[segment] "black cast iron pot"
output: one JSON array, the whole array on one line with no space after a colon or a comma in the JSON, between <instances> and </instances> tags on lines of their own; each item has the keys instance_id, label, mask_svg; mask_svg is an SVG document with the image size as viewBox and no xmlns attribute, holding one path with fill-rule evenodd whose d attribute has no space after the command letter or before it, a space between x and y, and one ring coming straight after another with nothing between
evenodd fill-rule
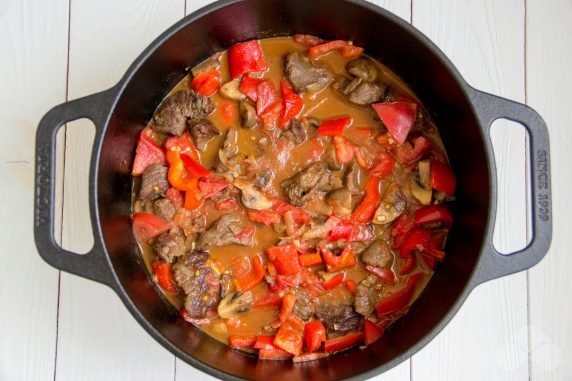
<instances>
[{"instance_id":1,"label":"black cast iron pot","mask_svg":"<svg viewBox=\"0 0 572 381\"><path fill-rule=\"evenodd\" d=\"M527 106L475 90L469 86L442 52L421 33L399 18L371 4L357 0L228 0L215 3L188 16L161 35L136 59L120 82L111 89L54 107L40 122L36 139L35 238L38 251L47 262L56 268L103 283L114 289L141 325L166 348L195 367L220 378L287 380L364 379L385 371L411 356L431 340L451 319L473 288L483 282L529 268L539 262L548 250L552 233L548 135L546 125L538 114ZM175 315L165 303L146 274L130 227L131 193L130 171L138 135L163 97L195 64L238 41L296 33L314 34L327 39L350 39L392 69L406 81L430 111L441 133L458 181L455 222L447 243L447 257L409 314L399 320L380 341L364 350L353 350L302 366L286 362L261 361L234 350L202 333ZM508 256L500 255L492 246L497 190L495 165L489 134L490 123L501 117L523 123L530 136L533 238L527 248ZM55 139L57 130L65 123L83 117L91 119L96 127L90 174L89 200L95 241L92 249L87 255L77 255L62 249L54 241Z\"/></svg>"}]
</instances>

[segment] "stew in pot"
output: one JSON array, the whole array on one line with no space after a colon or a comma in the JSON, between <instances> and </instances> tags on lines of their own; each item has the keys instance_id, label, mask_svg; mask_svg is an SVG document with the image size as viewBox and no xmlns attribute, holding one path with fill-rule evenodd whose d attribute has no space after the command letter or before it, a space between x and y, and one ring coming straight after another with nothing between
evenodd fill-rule
<instances>
[{"instance_id":1,"label":"stew in pot","mask_svg":"<svg viewBox=\"0 0 572 381\"><path fill-rule=\"evenodd\" d=\"M234 348L255 353L262 359L314 360L351 347L375 342L394 321L404 315L427 283L439 262L445 259L444 244L453 220L446 203L454 198L455 179L436 128L416 96L391 71L348 41L324 41L314 36L298 35L241 42L195 66L161 103L139 138L132 170L134 186L132 226L152 278L185 320Z\"/></svg>"}]
</instances>

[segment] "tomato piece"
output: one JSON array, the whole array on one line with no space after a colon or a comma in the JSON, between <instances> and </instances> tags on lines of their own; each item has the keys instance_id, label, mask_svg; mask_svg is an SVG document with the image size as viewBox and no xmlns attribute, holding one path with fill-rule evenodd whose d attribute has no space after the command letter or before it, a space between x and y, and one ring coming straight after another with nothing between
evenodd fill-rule
<instances>
[{"instance_id":1,"label":"tomato piece","mask_svg":"<svg viewBox=\"0 0 572 381\"><path fill-rule=\"evenodd\" d=\"M345 278L345 272L342 272L335 275L330 279L328 281L322 282L322 286L323 286L325 290L330 290L335 288L342 284Z\"/></svg>"},{"instance_id":2,"label":"tomato piece","mask_svg":"<svg viewBox=\"0 0 572 381\"><path fill-rule=\"evenodd\" d=\"M378 317L403 310L404 308L408 307L414 292L416 286L423 277L423 273L417 273L410 276L407 280L406 286L402 289L391 294L381 299L375 306L375 310Z\"/></svg>"},{"instance_id":3,"label":"tomato piece","mask_svg":"<svg viewBox=\"0 0 572 381\"><path fill-rule=\"evenodd\" d=\"M267 248L266 252L269 259L275 267L278 273L284 275L297 274L301 269L300 264L298 260L298 256L296 247L292 244L285 244L287 245L274 246Z\"/></svg>"},{"instance_id":4,"label":"tomato piece","mask_svg":"<svg viewBox=\"0 0 572 381\"><path fill-rule=\"evenodd\" d=\"M261 349L259 352L259 357L260 359L271 360L283 360L288 359L292 357L292 354L281 349L280 349L274 348L276 349Z\"/></svg>"},{"instance_id":5,"label":"tomato piece","mask_svg":"<svg viewBox=\"0 0 572 381\"><path fill-rule=\"evenodd\" d=\"M403 265L400 270L399 275L405 275L411 272L415 264L415 256L411 255L407 257L406 257Z\"/></svg>"},{"instance_id":6,"label":"tomato piece","mask_svg":"<svg viewBox=\"0 0 572 381\"><path fill-rule=\"evenodd\" d=\"M221 76L218 70L214 69L214 68L201 73L194 77L191 83L192 88L199 93L205 96L210 96L217 92L221 85Z\"/></svg>"},{"instance_id":7,"label":"tomato piece","mask_svg":"<svg viewBox=\"0 0 572 381\"><path fill-rule=\"evenodd\" d=\"M258 336L253 346L254 349L264 349L269 350L276 349L276 348L273 343L274 341L275 336L263 335L259 336Z\"/></svg>"},{"instance_id":8,"label":"tomato piece","mask_svg":"<svg viewBox=\"0 0 572 381\"><path fill-rule=\"evenodd\" d=\"M351 42L342 40L333 40L311 47L308 51L308 55L312 60L320 56L328 53L332 51L339 51L343 58L349 59L353 59L359 57L364 49L353 45Z\"/></svg>"},{"instance_id":9,"label":"tomato piece","mask_svg":"<svg viewBox=\"0 0 572 381\"><path fill-rule=\"evenodd\" d=\"M355 225L350 221L342 220L332 228L329 232L329 241L331 242L339 240L350 240L354 233Z\"/></svg>"},{"instance_id":10,"label":"tomato piece","mask_svg":"<svg viewBox=\"0 0 572 381\"><path fill-rule=\"evenodd\" d=\"M380 177L382 179L386 179L392 174L395 162L392 156L385 152L381 152L381 153L377 155L377 163L372 166L369 170L369 174Z\"/></svg>"},{"instance_id":11,"label":"tomato piece","mask_svg":"<svg viewBox=\"0 0 572 381\"><path fill-rule=\"evenodd\" d=\"M280 306L282 302L282 296L280 296L280 294L272 292L268 292L268 293L262 296L253 302L252 306L254 307L263 308L274 308Z\"/></svg>"},{"instance_id":12,"label":"tomato piece","mask_svg":"<svg viewBox=\"0 0 572 381\"><path fill-rule=\"evenodd\" d=\"M243 74L254 72L259 72L267 70L268 68L262 49L258 40L245 41L247 42L237 43L228 49L228 56L230 75L233 80Z\"/></svg>"},{"instance_id":13,"label":"tomato piece","mask_svg":"<svg viewBox=\"0 0 572 381\"><path fill-rule=\"evenodd\" d=\"M262 260L258 254L252 258L246 257L235 257L232 262L231 265L235 285L237 290L243 292L248 290L259 284L263 279L265 274Z\"/></svg>"},{"instance_id":14,"label":"tomato piece","mask_svg":"<svg viewBox=\"0 0 572 381\"><path fill-rule=\"evenodd\" d=\"M206 177L201 178L198 182L198 187L204 198L209 198L219 193L225 189L230 186L230 182L225 178L221 176L210 175Z\"/></svg>"},{"instance_id":15,"label":"tomato piece","mask_svg":"<svg viewBox=\"0 0 572 381\"><path fill-rule=\"evenodd\" d=\"M318 253L310 253L308 254L302 254L298 256L299 261L301 266L306 267L308 267L318 265L323 263L322 256Z\"/></svg>"},{"instance_id":16,"label":"tomato piece","mask_svg":"<svg viewBox=\"0 0 572 381\"><path fill-rule=\"evenodd\" d=\"M420 136L413 139L413 146L408 142L397 147L396 150L396 155L398 160L403 166L407 167L411 167L418 161L427 153L431 150L432 146L431 142L424 136Z\"/></svg>"},{"instance_id":17,"label":"tomato piece","mask_svg":"<svg viewBox=\"0 0 572 381\"><path fill-rule=\"evenodd\" d=\"M374 266L368 265L367 264L365 268L367 272L376 276L385 282L392 285L397 283L397 279L394 273L391 269L382 268Z\"/></svg>"},{"instance_id":18,"label":"tomato piece","mask_svg":"<svg viewBox=\"0 0 572 381\"><path fill-rule=\"evenodd\" d=\"M133 164L132 176L140 176L149 165L157 163L162 165L166 165L166 158L163 149L152 140L144 129L140 135L139 140L137 144L135 156Z\"/></svg>"},{"instance_id":19,"label":"tomato piece","mask_svg":"<svg viewBox=\"0 0 572 381\"><path fill-rule=\"evenodd\" d=\"M294 91L284 79L282 79L280 84L282 93L282 107L279 124L279 128L284 128L290 120L298 116L303 108L303 101L301 97L297 94Z\"/></svg>"},{"instance_id":20,"label":"tomato piece","mask_svg":"<svg viewBox=\"0 0 572 381\"><path fill-rule=\"evenodd\" d=\"M319 245L320 253L321 251L328 272L333 272L338 271L342 269L353 267L356 263L355 254L352 249L350 245L347 245L339 256L334 255L325 245Z\"/></svg>"},{"instance_id":21,"label":"tomato piece","mask_svg":"<svg viewBox=\"0 0 572 381\"><path fill-rule=\"evenodd\" d=\"M347 45L341 48L341 53L342 57L346 59L351 60L358 58L363 53L364 49L360 47L355 46L351 44L347 44Z\"/></svg>"},{"instance_id":22,"label":"tomato piece","mask_svg":"<svg viewBox=\"0 0 572 381\"><path fill-rule=\"evenodd\" d=\"M405 141L416 119L417 111L417 103L413 102L409 102L397 101L398 102L393 102L373 104L372 106L383 123L389 132L399 144L403 144Z\"/></svg>"},{"instance_id":23,"label":"tomato piece","mask_svg":"<svg viewBox=\"0 0 572 381\"><path fill-rule=\"evenodd\" d=\"M262 125L267 128L273 128L277 125L282 109L282 102L279 100L272 104L259 116L262 122Z\"/></svg>"},{"instance_id":24,"label":"tomato piece","mask_svg":"<svg viewBox=\"0 0 572 381\"><path fill-rule=\"evenodd\" d=\"M356 295L355 294L357 290L357 286L356 282L352 279L350 279L345 281L345 286L348 290L348 291L354 295Z\"/></svg>"},{"instance_id":25,"label":"tomato piece","mask_svg":"<svg viewBox=\"0 0 572 381\"><path fill-rule=\"evenodd\" d=\"M337 136L342 135L346 127L347 127L351 124L352 120L351 116L340 117L342 118L322 120L317 130L317 134L321 136Z\"/></svg>"},{"instance_id":26,"label":"tomato piece","mask_svg":"<svg viewBox=\"0 0 572 381\"><path fill-rule=\"evenodd\" d=\"M304 46L311 47L319 44L323 42L324 41L320 38L316 36L304 34L297 34L292 37L295 42Z\"/></svg>"},{"instance_id":27,"label":"tomato piece","mask_svg":"<svg viewBox=\"0 0 572 381\"><path fill-rule=\"evenodd\" d=\"M453 219L452 214L446 206L442 205L429 205L422 207L415 212L414 220L416 225L431 224L439 224L444 227L448 228L452 225Z\"/></svg>"},{"instance_id":28,"label":"tomato piece","mask_svg":"<svg viewBox=\"0 0 572 381\"><path fill-rule=\"evenodd\" d=\"M353 159L354 155L354 147L352 143L348 141L345 137L341 136L334 136L333 140L334 150L335 148L336 159L339 164L344 164L349 163Z\"/></svg>"},{"instance_id":29,"label":"tomato piece","mask_svg":"<svg viewBox=\"0 0 572 381\"><path fill-rule=\"evenodd\" d=\"M253 335L232 335L229 337L230 347L233 348L252 348L256 342L257 341L257 337Z\"/></svg>"},{"instance_id":30,"label":"tomato piece","mask_svg":"<svg viewBox=\"0 0 572 381\"><path fill-rule=\"evenodd\" d=\"M448 196L452 196L455 192L456 186L456 179L449 165L439 161L435 160L431 160L430 165L431 170L430 179L430 184L432 188L442 192Z\"/></svg>"},{"instance_id":31,"label":"tomato piece","mask_svg":"<svg viewBox=\"0 0 572 381\"><path fill-rule=\"evenodd\" d=\"M266 226L278 223L282 220L280 214L273 210L261 210L259 211L248 211L248 216L251 221L257 222L266 225Z\"/></svg>"},{"instance_id":32,"label":"tomato piece","mask_svg":"<svg viewBox=\"0 0 572 381\"><path fill-rule=\"evenodd\" d=\"M273 344L277 347L294 355L298 355L302 352L303 344L303 336L305 325L301 318L293 314L290 314L280 327L275 337Z\"/></svg>"},{"instance_id":33,"label":"tomato piece","mask_svg":"<svg viewBox=\"0 0 572 381\"><path fill-rule=\"evenodd\" d=\"M431 231L427 229L416 227L409 232L405 237L400 249L400 257L404 258L412 254L416 250L422 252L430 247Z\"/></svg>"},{"instance_id":34,"label":"tomato piece","mask_svg":"<svg viewBox=\"0 0 572 381\"><path fill-rule=\"evenodd\" d=\"M273 209L281 215L284 216L285 213L289 211L291 212L295 222L299 224L305 224L309 219L309 215L305 211L294 206L280 199L274 199L273 202Z\"/></svg>"},{"instance_id":35,"label":"tomato piece","mask_svg":"<svg viewBox=\"0 0 572 381\"><path fill-rule=\"evenodd\" d=\"M326 331L322 321L316 320L305 324L304 331L304 339L307 350L311 352L318 350L321 346L322 342L326 341Z\"/></svg>"},{"instance_id":36,"label":"tomato piece","mask_svg":"<svg viewBox=\"0 0 572 381\"><path fill-rule=\"evenodd\" d=\"M397 249L401 247L406 236L409 232L415 225L414 221L414 217L415 216L403 213L395 221L390 231L390 235L393 239L392 248Z\"/></svg>"},{"instance_id":37,"label":"tomato piece","mask_svg":"<svg viewBox=\"0 0 572 381\"><path fill-rule=\"evenodd\" d=\"M166 197L178 208L183 206L184 201L182 192L172 187L170 187L166 192Z\"/></svg>"},{"instance_id":38,"label":"tomato piece","mask_svg":"<svg viewBox=\"0 0 572 381\"><path fill-rule=\"evenodd\" d=\"M264 81L263 79L256 78L248 76L244 76L241 81L239 86L239 90L248 97L254 102L256 102L258 98L258 94L257 89L258 85Z\"/></svg>"},{"instance_id":39,"label":"tomato piece","mask_svg":"<svg viewBox=\"0 0 572 381\"><path fill-rule=\"evenodd\" d=\"M177 293L177 286L174 279L171 269L170 265L164 261L158 260L152 264L152 271L156 278L157 278L157 282L162 289L170 293Z\"/></svg>"},{"instance_id":40,"label":"tomato piece","mask_svg":"<svg viewBox=\"0 0 572 381\"><path fill-rule=\"evenodd\" d=\"M327 340L325 341L324 350L327 352L334 352L348 349L362 342L364 335L363 331L362 332L354 333L332 339Z\"/></svg>"},{"instance_id":41,"label":"tomato piece","mask_svg":"<svg viewBox=\"0 0 572 381\"><path fill-rule=\"evenodd\" d=\"M236 121L237 120L238 112L236 103L232 102L223 102L220 106L221 110L221 114L224 121L224 122L228 123L232 123Z\"/></svg>"},{"instance_id":42,"label":"tomato piece","mask_svg":"<svg viewBox=\"0 0 572 381\"><path fill-rule=\"evenodd\" d=\"M135 238L140 242L147 242L157 237L168 230L169 230L170 226L169 222L151 213L142 212L138 212L132 215L132 228Z\"/></svg>"},{"instance_id":43,"label":"tomato piece","mask_svg":"<svg viewBox=\"0 0 572 381\"><path fill-rule=\"evenodd\" d=\"M375 176L368 176L365 186L365 195L360 203L353 212L351 216L351 220L358 223L366 223L370 222L374 215L379 203L380 199L380 181L379 177Z\"/></svg>"},{"instance_id":44,"label":"tomato piece","mask_svg":"<svg viewBox=\"0 0 572 381\"><path fill-rule=\"evenodd\" d=\"M293 310L295 302L296 302L296 297L293 293L288 293L283 297L282 302L281 309L278 316L278 319L282 322L286 321L286 320L291 314Z\"/></svg>"},{"instance_id":45,"label":"tomato piece","mask_svg":"<svg viewBox=\"0 0 572 381\"><path fill-rule=\"evenodd\" d=\"M364 323L364 344L369 345L376 341L383 336L384 332L384 328L367 319L366 319Z\"/></svg>"},{"instance_id":46,"label":"tomato piece","mask_svg":"<svg viewBox=\"0 0 572 381\"><path fill-rule=\"evenodd\" d=\"M276 91L272 83L268 80L262 80L257 86L257 97L256 106L257 114L261 117L268 108L268 107L272 105L278 101L278 96Z\"/></svg>"},{"instance_id":47,"label":"tomato piece","mask_svg":"<svg viewBox=\"0 0 572 381\"><path fill-rule=\"evenodd\" d=\"M210 174L209 170L205 168L198 162L192 159L189 155L185 154L181 154L180 157L183 163L185 168L191 176L196 177L204 177Z\"/></svg>"}]
</instances>

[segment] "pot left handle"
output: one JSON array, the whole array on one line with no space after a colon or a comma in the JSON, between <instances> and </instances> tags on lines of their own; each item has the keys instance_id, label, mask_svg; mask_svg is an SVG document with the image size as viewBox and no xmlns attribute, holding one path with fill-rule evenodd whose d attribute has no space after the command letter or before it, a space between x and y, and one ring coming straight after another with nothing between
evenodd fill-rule
<instances>
[{"instance_id":1,"label":"pot left handle","mask_svg":"<svg viewBox=\"0 0 572 381\"><path fill-rule=\"evenodd\" d=\"M34 203L34 236L37 249L41 257L49 264L58 269L105 284L110 285L113 277L109 266L106 260L103 248L97 237L92 219L92 229L94 229L94 247L86 254L80 255L64 249L55 242L54 231L55 224L56 150L56 138L58 130L66 123L83 118L89 119L94 123L96 130L94 146L98 146L103 134L104 123L115 92L113 88L109 90L74 100L57 106L52 109L41 119L36 134L35 182Z\"/></svg>"}]
</instances>

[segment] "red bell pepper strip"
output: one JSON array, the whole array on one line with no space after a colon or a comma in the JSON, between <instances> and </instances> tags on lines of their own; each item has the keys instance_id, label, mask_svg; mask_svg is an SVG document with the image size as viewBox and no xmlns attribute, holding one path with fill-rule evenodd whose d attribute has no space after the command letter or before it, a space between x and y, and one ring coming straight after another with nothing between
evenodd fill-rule
<instances>
[{"instance_id":1,"label":"red bell pepper strip","mask_svg":"<svg viewBox=\"0 0 572 381\"><path fill-rule=\"evenodd\" d=\"M405 102L399 101L397 102L393 102L373 104L372 106L387 129L396 141L400 144L404 143L415 121L417 113L417 103L411 102Z\"/></svg>"},{"instance_id":2,"label":"red bell pepper strip","mask_svg":"<svg viewBox=\"0 0 572 381\"><path fill-rule=\"evenodd\" d=\"M168 230L169 230L170 226L169 222L151 213L139 212L133 214L132 219L132 228L135 238L140 242L147 242L157 237Z\"/></svg>"},{"instance_id":3,"label":"red bell pepper strip","mask_svg":"<svg viewBox=\"0 0 572 381\"><path fill-rule=\"evenodd\" d=\"M322 342L326 341L326 331L324 326L322 322L318 320L310 322L308 324L307 322L304 328L304 339L307 350L311 352L318 350L321 346Z\"/></svg>"},{"instance_id":4,"label":"red bell pepper strip","mask_svg":"<svg viewBox=\"0 0 572 381\"><path fill-rule=\"evenodd\" d=\"M253 307L262 308L273 308L278 307L281 305L282 301L282 297L279 293L269 292L268 293L260 297L254 301L252 305Z\"/></svg>"},{"instance_id":5,"label":"red bell pepper strip","mask_svg":"<svg viewBox=\"0 0 572 381\"><path fill-rule=\"evenodd\" d=\"M353 234L355 229L354 223L347 221L342 220L337 224L329 231L328 236L329 241L332 242L340 240L351 240Z\"/></svg>"},{"instance_id":6,"label":"red bell pepper strip","mask_svg":"<svg viewBox=\"0 0 572 381\"><path fill-rule=\"evenodd\" d=\"M361 343L364 337L364 332L357 332L359 333L354 333L328 340L325 341L324 348L325 352L335 352L348 349L352 347Z\"/></svg>"},{"instance_id":7,"label":"red bell pepper strip","mask_svg":"<svg viewBox=\"0 0 572 381\"><path fill-rule=\"evenodd\" d=\"M422 207L415 212L414 220L416 225L435 224L439 224L444 227L448 228L452 225L453 219L452 214L446 206L442 205L429 205Z\"/></svg>"},{"instance_id":8,"label":"red bell pepper strip","mask_svg":"<svg viewBox=\"0 0 572 381\"><path fill-rule=\"evenodd\" d=\"M202 201L202 198L198 190L198 185L196 190L187 190L185 193L184 208L188 210L193 210L197 208L201 205ZM198 184L198 179L193 179L193 180Z\"/></svg>"},{"instance_id":9,"label":"red bell pepper strip","mask_svg":"<svg viewBox=\"0 0 572 381\"><path fill-rule=\"evenodd\" d=\"M378 317L400 311L407 307L411 301L416 286L423 277L423 273L417 273L410 276L407 280L406 286L402 289L381 299L375 306L375 310Z\"/></svg>"},{"instance_id":10,"label":"red bell pepper strip","mask_svg":"<svg viewBox=\"0 0 572 381\"><path fill-rule=\"evenodd\" d=\"M282 111L282 101L278 100L272 104L261 114L259 116L262 122L262 125L267 128L274 128L277 124L279 120L280 115Z\"/></svg>"},{"instance_id":11,"label":"red bell pepper strip","mask_svg":"<svg viewBox=\"0 0 572 381\"><path fill-rule=\"evenodd\" d=\"M205 168L198 162L192 159L189 155L185 154L181 154L180 157L183 162L185 168L191 176L196 177L204 177L210 174L209 170Z\"/></svg>"},{"instance_id":12,"label":"red bell pepper strip","mask_svg":"<svg viewBox=\"0 0 572 381\"><path fill-rule=\"evenodd\" d=\"M198 183L198 187L201 193L205 199L213 196L219 193L225 189L230 186L230 182L225 178L221 176L211 175L199 179Z\"/></svg>"},{"instance_id":13,"label":"red bell pepper strip","mask_svg":"<svg viewBox=\"0 0 572 381\"><path fill-rule=\"evenodd\" d=\"M200 162L200 158L198 152L194 146L189 133L185 132L180 136L173 136L168 138L165 144L167 151L173 151L178 147L180 153L189 155L191 158L197 162Z\"/></svg>"},{"instance_id":14,"label":"red bell pepper strip","mask_svg":"<svg viewBox=\"0 0 572 381\"><path fill-rule=\"evenodd\" d=\"M257 96L256 107L257 113L261 118L264 113L268 108L279 100L278 95L272 83L268 80L263 80L258 84L257 89Z\"/></svg>"},{"instance_id":15,"label":"red bell pepper strip","mask_svg":"<svg viewBox=\"0 0 572 381\"><path fill-rule=\"evenodd\" d=\"M456 186L456 179L449 165L439 161L435 160L431 160L430 165L431 170L430 179L430 184L432 188L442 192L448 196L452 196L455 192Z\"/></svg>"},{"instance_id":16,"label":"red bell pepper strip","mask_svg":"<svg viewBox=\"0 0 572 381\"><path fill-rule=\"evenodd\" d=\"M274 349L261 349L259 352L259 357L260 359L271 360L283 360L288 359L292 357L292 354L281 349L276 348Z\"/></svg>"},{"instance_id":17,"label":"red bell pepper strip","mask_svg":"<svg viewBox=\"0 0 572 381\"><path fill-rule=\"evenodd\" d=\"M415 256L411 255L407 257L406 256L404 263L399 272L399 275L405 275L410 273L413 268L415 264Z\"/></svg>"},{"instance_id":18,"label":"red bell pepper strip","mask_svg":"<svg viewBox=\"0 0 572 381\"><path fill-rule=\"evenodd\" d=\"M385 152L381 152L377 157L377 163L372 166L369 170L369 174L371 175L380 177L381 179L385 179L389 177L392 173L394 167L395 161L392 156Z\"/></svg>"},{"instance_id":19,"label":"red bell pepper strip","mask_svg":"<svg viewBox=\"0 0 572 381\"><path fill-rule=\"evenodd\" d=\"M343 134L345 128L349 126L352 120L351 116L340 117L342 118L322 120L317 130L317 134L321 136L338 136Z\"/></svg>"},{"instance_id":20,"label":"red bell pepper strip","mask_svg":"<svg viewBox=\"0 0 572 381\"><path fill-rule=\"evenodd\" d=\"M171 150L167 150L167 160L169 164L168 175L168 179L170 184L175 188L182 191L188 191L186 190L195 191L198 187L198 180L196 177L192 177L188 174L180 155L179 149L180 148L176 147Z\"/></svg>"},{"instance_id":21,"label":"red bell pepper strip","mask_svg":"<svg viewBox=\"0 0 572 381\"><path fill-rule=\"evenodd\" d=\"M365 169L370 169L371 165L370 161L363 155L361 147L355 146L354 147L354 154L357 162L359 166Z\"/></svg>"},{"instance_id":22,"label":"red bell pepper strip","mask_svg":"<svg viewBox=\"0 0 572 381\"><path fill-rule=\"evenodd\" d=\"M221 76L218 70L214 69L214 68L201 73L194 77L191 83L192 88L199 93L205 96L210 96L214 94L220 88L221 84Z\"/></svg>"},{"instance_id":23,"label":"red bell pepper strip","mask_svg":"<svg viewBox=\"0 0 572 381\"><path fill-rule=\"evenodd\" d=\"M230 347L233 348L252 348L256 342L257 341L257 337L253 335L232 335L229 337Z\"/></svg>"},{"instance_id":24,"label":"red bell pepper strip","mask_svg":"<svg viewBox=\"0 0 572 381\"><path fill-rule=\"evenodd\" d=\"M316 36L304 34L297 34L292 37L295 42L304 46L311 47L319 44L323 42L324 41L320 38Z\"/></svg>"},{"instance_id":25,"label":"red bell pepper strip","mask_svg":"<svg viewBox=\"0 0 572 381\"><path fill-rule=\"evenodd\" d=\"M307 269L304 268L301 273L302 277L301 285L311 298L317 297L323 294L325 291L318 277L313 273Z\"/></svg>"},{"instance_id":26,"label":"red bell pepper strip","mask_svg":"<svg viewBox=\"0 0 572 381\"><path fill-rule=\"evenodd\" d=\"M165 154L162 148L154 142L144 129L141 133L136 149L135 158L133 163L132 176L140 176L149 165L157 163L162 165L166 164Z\"/></svg>"},{"instance_id":27,"label":"red bell pepper strip","mask_svg":"<svg viewBox=\"0 0 572 381\"><path fill-rule=\"evenodd\" d=\"M276 336L262 335L258 336L253 346L254 349L264 349L269 350L276 349L276 348L273 343Z\"/></svg>"},{"instance_id":28,"label":"red bell pepper strip","mask_svg":"<svg viewBox=\"0 0 572 381\"><path fill-rule=\"evenodd\" d=\"M391 269L382 268L369 265L366 265L366 271L376 276L385 282L389 284L395 284L397 283L397 279L394 273Z\"/></svg>"},{"instance_id":29,"label":"red bell pepper strip","mask_svg":"<svg viewBox=\"0 0 572 381\"><path fill-rule=\"evenodd\" d=\"M305 211L294 206L280 199L274 199L272 209L279 213L283 217L286 212L291 211L295 222L301 224L306 223L309 219L309 215Z\"/></svg>"},{"instance_id":30,"label":"red bell pepper strip","mask_svg":"<svg viewBox=\"0 0 572 381\"><path fill-rule=\"evenodd\" d=\"M246 41L247 42L238 43L229 48L228 53L229 67L231 78L234 79L243 74L254 72L260 72L268 69L259 41L256 40Z\"/></svg>"},{"instance_id":31,"label":"red bell pepper strip","mask_svg":"<svg viewBox=\"0 0 572 381\"><path fill-rule=\"evenodd\" d=\"M359 57L363 53L364 49L360 47L358 47L352 44L349 44L341 48L341 54L343 58L350 60L352 60Z\"/></svg>"},{"instance_id":32,"label":"red bell pepper strip","mask_svg":"<svg viewBox=\"0 0 572 381\"><path fill-rule=\"evenodd\" d=\"M330 279L327 281L322 282L322 286L323 286L325 290L330 290L335 288L342 284L345 278L345 272L342 272L335 275Z\"/></svg>"},{"instance_id":33,"label":"red bell pepper strip","mask_svg":"<svg viewBox=\"0 0 572 381\"><path fill-rule=\"evenodd\" d=\"M393 239L392 248L397 249L401 247L405 238L409 232L414 226L414 216L409 214L404 213L398 217L393 224L390 231L390 235Z\"/></svg>"},{"instance_id":34,"label":"red bell pepper strip","mask_svg":"<svg viewBox=\"0 0 572 381\"><path fill-rule=\"evenodd\" d=\"M316 58L332 51L339 51L345 59L350 59L357 58L363 52L363 48L358 47L354 46L351 42L342 40L333 40L311 47L308 51L308 56L312 59Z\"/></svg>"},{"instance_id":35,"label":"red bell pepper strip","mask_svg":"<svg viewBox=\"0 0 572 381\"><path fill-rule=\"evenodd\" d=\"M297 274L301 269L299 261L296 247L292 244L284 244L286 245L274 246L270 247L265 250L269 259L275 267L278 273L279 274L286 275Z\"/></svg>"},{"instance_id":36,"label":"red bell pepper strip","mask_svg":"<svg viewBox=\"0 0 572 381\"><path fill-rule=\"evenodd\" d=\"M416 227L409 232L405 237L403 243L400 248L400 257L404 258L412 254L416 250L422 252L430 247L431 234L430 230L424 228Z\"/></svg>"},{"instance_id":37,"label":"red bell pepper strip","mask_svg":"<svg viewBox=\"0 0 572 381\"><path fill-rule=\"evenodd\" d=\"M173 275L171 271L171 266L167 263L161 260L158 260L152 264L152 269L153 273L157 279L159 286L164 290L170 293L177 293L177 286L174 279Z\"/></svg>"},{"instance_id":38,"label":"red bell pepper strip","mask_svg":"<svg viewBox=\"0 0 572 381\"><path fill-rule=\"evenodd\" d=\"M241 81L239 86L239 90L248 97L254 102L256 102L258 98L258 94L257 89L258 85L264 81L263 79L256 78L249 76L244 76Z\"/></svg>"},{"instance_id":39,"label":"red bell pepper strip","mask_svg":"<svg viewBox=\"0 0 572 381\"><path fill-rule=\"evenodd\" d=\"M306 267L318 265L322 264L323 262L321 255L318 253L310 253L308 254L302 254L298 256L299 261L301 266Z\"/></svg>"},{"instance_id":40,"label":"red bell pepper strip","mask_svg":"<svg viewBox=\"0 0 572 381\"><path fill-rule=\"evenodd\" d=\"M366 223L370 222L374 215L379 203L380 199L380 179L376 176L368 176L365 186L365 190L366 194L360 203L353 212L351 216L351 220L358 223Z\"/></svg>"},{"instance_id":41,"label":"red bell pepper strip","mask_svg":"<svg viewBox=\"0 0 572 381\"><path fill-rule=\"evenodd\" d=\"M357 286L356 282L352 279L350 279L345 281L345 286L351 294L355 295L357 290Z\"/></svg>"},{"instance_id":42,"label":"red bell pepper strip","mask_svg":"<svg viewBox=\"0 0 572 381\"><path fill-rule=\"evenodd\" d=\"M296 297L293 293L288 293L283 297L282 302L281 308L279 313L278 318L281 322L285 322L292 312L296 301Z\"/></svg>"},{"instance_id":43,"label":"red bell pepper strip","mask_svg":"<svg viewBox=\"0 0 572 381\"><path fill-rule=\"evenodd\" d=\"M334 136L333 140L334 150L335 148L336 159L339 164L344 164L349 163L353 159L355 151L352 143L348 141L345 137L341 136Z\"/></svg>"},{"instance_id":44,"label":"red bell pepper strip","mask_svg":"<svg viewBox=\"0 0 572 381\"><path fill-rule=\"evenodd\" d=\"M303 101L301 97L297 94L294 91L284 79L282 79L280 84L282 93L282 109L280 117L279 126L280 128L284 128L291 119L295 118L299 115L303 108Z\"/></svg>"},{"instance_id":45,"label":"red bell pepper strip","mask_svg":"<svg viewBox=\"0 0 572 381\"><path fill-rule=\"evenodd\" d=\"M172 187L170 187L166 192L166 197L178 208L183 206L184 201L182 192Z\"/></svg>"},{"instance_id":46,"label":"red bell pepper strip","mask_svg":"<svg viewBox=\"0 0 572 381\"><path fill-rule=\"evenodd\" d=\"M265 274L262 259L257 255L252 258L244 257L236 257L232 262L231 267L234 279L234 282L237 290L243 292L248 290L259 284L263 279Z\"/></svg>"},{"instance_id":47,"label":"red bell pepper strip","mask_svg":"<svg viewBox=\"0 0 572 381\"><path fill-rule=\"evenodd\" d=\"M395 147L396 155L398 160L403 166L408 167L412 166L421 159L423 155L424 155L431 150L432 146L431 142L424 136L420 136L413 139L412 138L413 146L408 142L399 146Z\"/></svg>"},{"instance_id":48,"label":"red bell pepper strip","mask_svg":"<svg viewBox=\"0 0 572 381\"><path fill-rule=\"evenodd\" d=\"M280 327L275 337L273 344L277 347L296 356L302 352L303 344L303 337L305 325L301 318L291 313L286 320Z\"/></svg>"},{"instance_id":49,"label":"red bell pepper strip","mask_svg":"<svg viewBox=\"0 0 572 381\"><path fill-rule=\"evenodd\" d=\"M367 319L366 319L364 323L364 341L365 345L369 345L376 341L383 336L384 332L384 328Z\"/></svg>"},{"instance_id":50,"label":"red bell pepper strip","mask_svg":"<svg viewBox=\"0 0 572 381\"><path fill-rule=\"evenodd\" d=\"M325 245L319 245L319 248L322 254L328 272L333 272L341 270L346 268L353 267L356 263L355 254L352 249L350 245L347 245L339 256L334 255Z\"/></svg>"},{"instance_id":51,"label":"red bell pepper strip","mask_svg":"<svg viewBox=\"0 0 572 381\"><path fill-rule=\"evenodd\" d=\"M280 214L273 210L262 210L260 211L248 211L248 216L251 221L257 222L266 225L266 226L278 223L282 220Z\"/></svg>"}]
</instances>

